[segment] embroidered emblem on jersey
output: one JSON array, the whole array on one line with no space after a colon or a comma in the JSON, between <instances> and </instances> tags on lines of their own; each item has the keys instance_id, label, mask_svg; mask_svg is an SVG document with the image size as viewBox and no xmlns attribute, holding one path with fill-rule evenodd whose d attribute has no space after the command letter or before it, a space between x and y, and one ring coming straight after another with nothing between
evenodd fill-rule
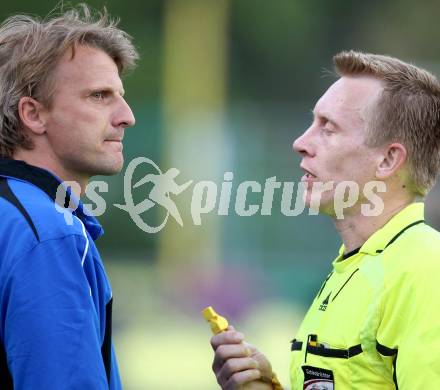
<instances>
[{"instance_id":1,"label":"embroidered emblem on jersey","mask_svg":"<svg viewBox=\"0 0 440 390\"><path fill-rule=\"evenodd\" d=\"M333 371L310 366L301 366L304 373L304 390L334 390L334 380Z\"/></svg>"},{"instance_id":2,"label":"embroidered emblem on jersey","mask_svg":"<svg viewBox=\"0 0 440 390\"><path fill-rule=\"evenodd\" d=\"M331 291L329 294L323 301L319 307L319 310L324 311L326 311L327 307L328 306L331 293Z\"/></svg>"}]
</instances>

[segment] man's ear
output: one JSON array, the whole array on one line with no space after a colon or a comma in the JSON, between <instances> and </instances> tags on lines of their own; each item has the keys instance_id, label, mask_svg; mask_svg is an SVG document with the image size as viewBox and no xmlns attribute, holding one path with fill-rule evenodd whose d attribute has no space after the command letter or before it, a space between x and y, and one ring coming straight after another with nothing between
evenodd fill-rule
<instances>
[{"instance_id":1,"label":"man's ear","mask_svg":"<svg viewBox=\"0 0 440 390\"><path fill-rule=\"evenodd\" d=\"M19 101L18 106L18 110L20 119L24 126L32 133L36 135L42 135L46 130L45 126L44 113L45 110L43 105L31 97L22 97Z\"/></svg>"},{"instance_id":2,"label":"man's ear","mask_svg":"<svg viewBox=\"0 0 440 390\"><path fill-rule=\"evenodd\" d=\"M376 177L381 180L387 179L389 177L395 174L405 163L407 159L407 151L404 145L397 143L393 143L388 145L382 158L377 168L376 173Z\"/></svg>"}]
</instances>

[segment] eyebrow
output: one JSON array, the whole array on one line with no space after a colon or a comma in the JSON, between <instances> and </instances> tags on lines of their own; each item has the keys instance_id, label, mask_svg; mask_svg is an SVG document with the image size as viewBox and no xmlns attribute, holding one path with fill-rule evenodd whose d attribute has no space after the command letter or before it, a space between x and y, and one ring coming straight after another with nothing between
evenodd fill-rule
<instances>
[{"instance_id":1,"label":"eyebrow","mask_svg":"<svg viewBox=\"0 0 440 390\"><path fill-rule=\"evenodd\" d=\"M329 122L334 126L338 128L341 128L339 124L326 113L325 112L318 114L316 113L315 109L312 109L311 112L314 118L318 117L325 120L327 122Z\"/></svg>"},{"instance_id":2,"label":"eyebrow","mask_svg":"<svg viewBox=\"0 0 440 390\"><path fill-rule=\"evenodd\" d=\"M122 89L115 89L111 87L107 86L97 86L95 87L88 88L85 90L89 93L96 91L103 91L115 93L120 93L121 97L125 95L125 91L122 87Z\"/></svg>"}]
</instances>

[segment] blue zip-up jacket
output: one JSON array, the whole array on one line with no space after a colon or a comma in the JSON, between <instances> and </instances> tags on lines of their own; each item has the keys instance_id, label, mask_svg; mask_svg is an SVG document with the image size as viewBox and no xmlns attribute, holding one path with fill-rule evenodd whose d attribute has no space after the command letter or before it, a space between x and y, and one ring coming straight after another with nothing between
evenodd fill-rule
<instances>
[{"instance_id":1,"label":"blue zip-up jacket","mask_svg":"<svg viewBox=\"0 0 440 390\"><path fill-rule=\"evenodd\" d=\"M0 389L28 390L32 389L57 390L65 389L94 390L106 389L115 390L122 388L111 338L112 291L94 241L104 233L96 218L85 214L81 201L73 214L71 224L67 223L63 213L56 209L55 202L59 180L46 170L29 165L21 161L0 159Z\"/></svg>"}]
</instances>

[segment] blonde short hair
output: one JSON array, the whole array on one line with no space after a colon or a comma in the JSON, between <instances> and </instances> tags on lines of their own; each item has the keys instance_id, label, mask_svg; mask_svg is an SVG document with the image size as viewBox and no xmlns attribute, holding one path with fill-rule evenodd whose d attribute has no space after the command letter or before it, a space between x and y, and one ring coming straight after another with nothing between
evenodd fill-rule
<instances>
[{"instance_id":1,"label":"blonde short hair","mask_svg":"<svg viewBox=\"0 0 440 390\"><path fill-rule=\"evenodd\" d=\"M117 27L118 21L111 18L105 9L101 12L92 12L86 4L81 4L75 8L70 9L59 15L53 15L45 19L23 15L11 16L0 25L0 158L10 158L17 147L32 149L32 143L23 130L18 111L18 103L21 98L27 96L32 97L41 103L50 108L54 86L53 73L60 59L67 50L71 49L74 57L77 45L87 45L102 50L112 58L117 66L120 74L129 69L134 68L138 54L131 41L131 37Z\"/></svg>"},{"instance_id":2,"label":"blonde short hair","mask_svg":"<svg viewBox=\"0 0 440 390\"><path fill-rule=\"evenodd\" d=\"M440 84L435 76L423 69L388 56L378 55L352 51L338 53L333 59L337 73L341 76L360 75L371 76L381 81L383 85L383 90L371 113L367 126L366 144L373 147L382 145L388 142L400 142L406 147L408 154L408 168L411 182L410 187L416 195L425 196L434 185L440 169Z\"/></svg>"}]
</instances>

